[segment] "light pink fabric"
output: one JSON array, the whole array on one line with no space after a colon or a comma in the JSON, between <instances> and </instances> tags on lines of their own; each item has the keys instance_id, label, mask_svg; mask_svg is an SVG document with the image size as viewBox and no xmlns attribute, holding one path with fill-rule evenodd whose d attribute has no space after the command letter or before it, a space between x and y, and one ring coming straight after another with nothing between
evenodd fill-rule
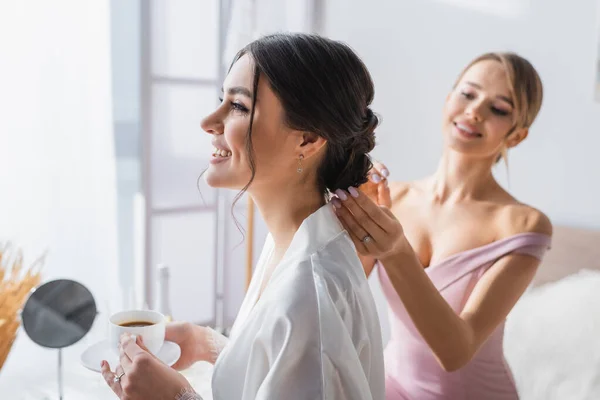
<instances>
[{"instance_id":1,"label":"light pink fabric","mask_svg":"<svg viewBox=\"0 0 600 400\"><path fill-rule=\"evenodd\" d=\"M413 324L398 295L395 291L383 267L379 264L378 271L383 290L387 299L391 331L391 338L385 350L386 382L386 400L393 400L509 400L519 399L511 373L503 355L503 345L504 323L499 326L474 357L466 366L457 371L449 373L443 370L436 360L431 350ZM491 265L500 258L511 253L525 254L541 259L546 250L550 247L551 237L536 233L523 233L453 255L436 264L424 269L429 277L448 303L457 314L461 312L476 283Z\"/></svg>"}]
</instances>

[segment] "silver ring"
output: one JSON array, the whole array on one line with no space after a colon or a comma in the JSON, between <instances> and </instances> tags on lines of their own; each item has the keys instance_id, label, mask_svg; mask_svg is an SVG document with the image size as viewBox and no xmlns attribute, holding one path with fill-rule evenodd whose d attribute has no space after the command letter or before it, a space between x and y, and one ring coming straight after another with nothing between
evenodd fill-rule
<instances>
[{"instance_id":1,"label":"silver ring","mask_svg":"<svg viewBox=\"0 0 600 400\"><path fill-rule=\"evenodd\" d=\"M366 235L361 241L362 243L367 244L371 242L372 241L372 237L370 235Z\"/></svg>"},{"instance_id":2,"label":"silver ring","mask_svg":"<svg viewBox=\"0 0 600 400\"><path fill-rule=\"evenodd\" d=\"M124 372L120 374L119 375L114 377L114 379L113 379L115 383L119 383L121 379L125 374Z\"/></svg>"}]
</instances>

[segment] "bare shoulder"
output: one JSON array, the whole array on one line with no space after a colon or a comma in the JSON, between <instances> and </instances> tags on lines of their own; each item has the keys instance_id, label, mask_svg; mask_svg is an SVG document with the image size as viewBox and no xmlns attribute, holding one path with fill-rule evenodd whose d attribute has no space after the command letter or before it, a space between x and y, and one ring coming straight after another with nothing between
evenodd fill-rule
<instances>
[{"instance_id":1,"label":"bare shoulder","mask_svg":"<svg viewBox=\"0 0 600 400\"><path fill-rule=\"evenodd\" d=\"M551 221L544 213L537 209L526 204L515 202L516 203L504 205L501 209L498 217L499 227L503 237L521 233L536 233L552 235L553 229Z\"/></svg>"}]
</instances>

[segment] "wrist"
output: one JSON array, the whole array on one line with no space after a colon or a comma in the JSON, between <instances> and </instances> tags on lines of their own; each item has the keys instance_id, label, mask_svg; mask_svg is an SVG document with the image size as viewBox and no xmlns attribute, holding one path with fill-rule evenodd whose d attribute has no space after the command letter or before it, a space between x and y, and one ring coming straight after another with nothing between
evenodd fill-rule
<instances>
[{"instance_id":1,"label":"wrist","mask_svg":"<svg viewBox=\"0 0 600 400\"><path fill-rule=\"evenodd\" d=\"M408 260L409 261L415 258L415 254L412 248L405 237L402 237L402 240L398 246L384 256L379 259L382 264L386 267L391 267L399 265L406 265Z\"/></svg>"},{"instance_id":2,"label":"wrist","mask_svg":"<svg viewBox=\"0 0 600 400\"><path fill-rule=\"evenodd\" d=\"M200 361L205 361L214 364L225 346L227 342L227 338L226 338L211 328L204 326L196 326L196 344L197 342L196 348L198 349L197 360Z\"/></svg>"},{"instance_id":3,"label":"wrist","mask_svg":"<svg viewBox=\"0 0 600 400\"><path fill-rule=\"evenodd\" d=\"M198 325L193 325L194 349L195 349L194 358L195 362L201 361L212 362L211 359L212 358L210 348L210 333L207 327Z\"/></svg>"},{"instance_id":4,"label":"wrist","mask_svg":"<svg viewBox=\"0 0 600 400\"><path fill-rule=\"evenodd\" d=\"M192 400L201 399L197 393L190 387L192 386L187 386L181 389L181 390L175 398L175 400Z\"/></svg>"}]
</instances>

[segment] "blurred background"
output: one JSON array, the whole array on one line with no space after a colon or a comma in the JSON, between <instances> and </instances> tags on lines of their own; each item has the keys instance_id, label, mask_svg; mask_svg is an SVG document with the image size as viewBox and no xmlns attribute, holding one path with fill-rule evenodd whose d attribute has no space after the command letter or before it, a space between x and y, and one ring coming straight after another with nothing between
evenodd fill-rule
<instances>
[{"instance_id":1,"label":"blurred background","mask_svg":"<svg viewBox=\"0 0 600 400\"><path fill-rule=\"evenodd\" d=\"M266 231L259 214L255 214L252 243L248 249L247 198L232 206L236 192L209 188L200 177L212 153L209 136L200 129L199 121L217 105L221 84L234 53L253 38L274 31L311 31L344 41L359 53L374 77L376 93L373 109L383 117L373 157L387 164L394 180L411 180L433 172L441 152L440 116L444 100L459 72L474 57L488 51L516 51L530 60L541 74L545 90L544 104L527 140L509 153L509 167L499 164L496 174L517 198L544 211L556 225L589 233L590 247L600 247L600 169L596 160L600 146L600 0L521 0L104 0L0 1L0 242L9 240L23 249L26 264L48 251L41 279L69 278L85 284L94 294L99 312L93 331L81 342L65 350L66 390L76 399L80 389L89 398L110 398L98 375L79 366L79 356L86 347L104 337L108 314L126 308L159 308L158 266L168 266L168 310L173 318L226 329L233 323L246 288L248 259L257 259ZM574 333L559 340L569 351L551 355L556 370L547 367L533 384L516 374L520 389L528 399L583 399L600 397L600 347L576 347L600 332L600 320L589 321L588 315L600 314L599 293L588 287L596 276L589 275L572 293L586 293L581 302L567 307L556 291L547 295L555 304L538 297L539 308L522 308L523 318L530 320L529 311L548 318L531 327L569 326ZM35 346L24 334L19 334L0 375L0 397L8 399L55 398L56 352ZM512 332L531 336L507 338L515 347L508 361L517 373L539 365L525 365L527 343L536 343L532 332L516 322ZM378 302L385 340L388 336L385 306L375 277L371 281ZM579 265L576 252L569 252L569 269L600 269L597 265ZM582 328L566 322L561 306L566 314L581 310ZM574 360L572 354L588 354Z\"/></svg>"}]
</instances>

